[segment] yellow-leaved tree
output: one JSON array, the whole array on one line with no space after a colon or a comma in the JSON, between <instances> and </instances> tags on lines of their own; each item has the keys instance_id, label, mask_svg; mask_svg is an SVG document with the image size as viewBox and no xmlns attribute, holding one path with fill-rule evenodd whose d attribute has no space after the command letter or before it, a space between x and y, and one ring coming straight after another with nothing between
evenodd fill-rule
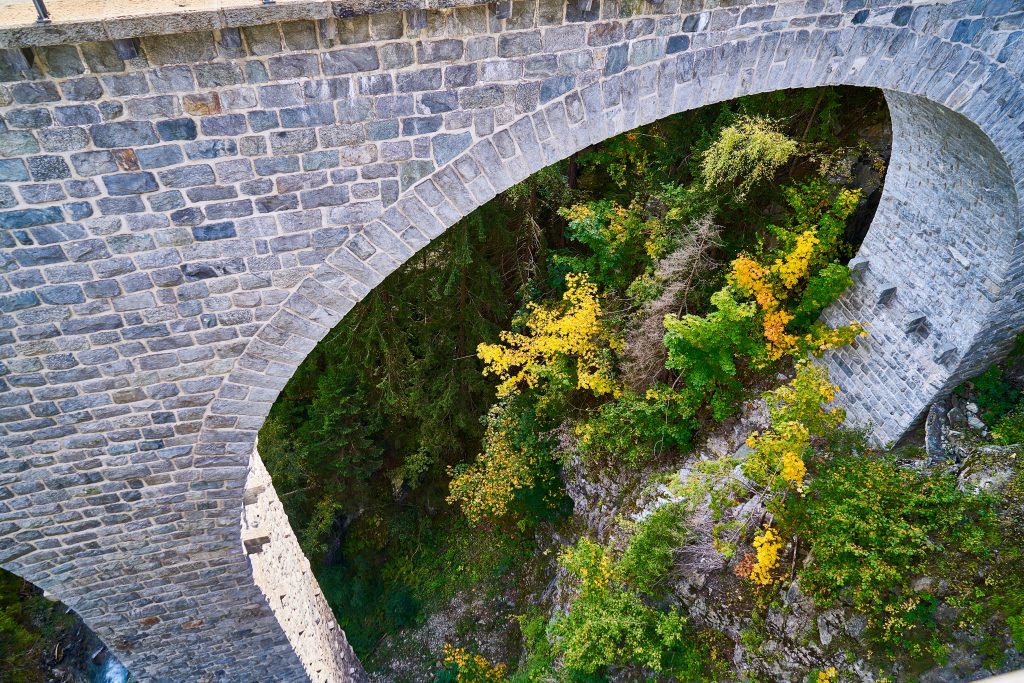
<instances>
[{"instance_id":1,"label":"yellow-leaved tree","mask_svg":"<svg viewBox=\"0 0 1024 683\"><path fill-rule=\"evenodd\" d=\"M621 339L605 324L596 285L584 273L566 275L566 290L560 302L546 304L530 304L525 319L526 333L502 331L499 344L479 344L478 355L485 364L484 374L495 374L501 380L496 390L499 398L511 397L525 387L536 388L547 379L570 372L575 372L575 388L591 390L595 396L607 394L620 395L621 389L614 377L611 352L621 350Z\"/></svg>"}]
</instances>

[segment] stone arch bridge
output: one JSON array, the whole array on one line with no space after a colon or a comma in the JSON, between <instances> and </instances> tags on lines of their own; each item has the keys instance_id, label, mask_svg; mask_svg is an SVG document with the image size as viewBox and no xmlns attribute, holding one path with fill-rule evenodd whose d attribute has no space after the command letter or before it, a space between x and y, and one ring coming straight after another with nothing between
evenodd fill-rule
<instances>
[{"instance_id":1,"label":"stone arch bridge","mask_svg":"<svg viewBox=\"0 0 1024 683\"><path fill-rule=\"evenodd\" d=\"M872 422L878 440L898 439L936 397L997 356L1024 325L1024 244L1019 193L1024 182L1024 2L1017 0L896 1L875 0L500 0L496 3L326 0L259 5L255 0L211 10L189 9L135 16L55 16L52 24L0 29L0 422L0 564L73 607L140 679L150 681L337 681L365 679L308 569L255 449L257 431L280 389L313 346L378 282L459 218L533 172L603 139L670 114L751 93L836 83L884 88L894 121L893 156L881 204L855 264L857 284L826 316L865 321L872 337L827 359L859 422Z\"/></svg>"}]
</instances>

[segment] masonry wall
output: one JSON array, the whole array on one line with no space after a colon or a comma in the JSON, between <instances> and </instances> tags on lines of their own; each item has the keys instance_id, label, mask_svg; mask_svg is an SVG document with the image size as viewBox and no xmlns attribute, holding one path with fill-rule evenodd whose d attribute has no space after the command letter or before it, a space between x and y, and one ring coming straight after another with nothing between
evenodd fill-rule
<instances>
[{"instance_id":1,"label":"masonry wall","mask_svg":"<svg viewBox=\"0 0 1024 683\"><path fill-rule=\"evenodd\" d=\"M141 680L344 680L361 675L282 521L273 491L261 483L255 435L275 397L307 353L372 287L459 218L529 174L601 140L670 114L755 92L838 83L885 88L895 116L895 155L883 203L865 245L863 280L835 314L863 319L878 332L854 352L827 360L848 395L857 397L855 418L875 421L880 440L897 437L939 392L999 353L1021 325L1024 254L1019 225L1024 11L1017 1L913 3L858 0L728 3L667 0L660 4L516 2L342 17L325 14L335 3L303 3L285 22L230 26L169 36L117 34L117 43L59 28L0 33L0 44L34 46L0 53L0 491L0 563L72 606ZM898 292L887 309L874 298L884 280ZM46 45L71 35L88 36L86 43Z\"/></svg>"}]
</instances>

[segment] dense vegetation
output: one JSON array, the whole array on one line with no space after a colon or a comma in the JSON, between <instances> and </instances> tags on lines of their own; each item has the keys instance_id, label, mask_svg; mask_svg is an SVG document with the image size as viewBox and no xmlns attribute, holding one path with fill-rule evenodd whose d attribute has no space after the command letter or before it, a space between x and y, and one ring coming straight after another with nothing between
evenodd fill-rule
<instances>
[{"instance_id":1,"label":"dense vegetation","mask_svg":"<svg viewBox=\"0 0 1024 683\"><path fill-rule=\"evenodd\" d=\"M640 466L686 453L695 436L732 414L758 377L770 377L791 358L849 342L862 332L856 324L830 331L815 322L819 312L851 283L845 266L866 199L850 182L853 163L883 171L885 162L856 134L884 118L884 104L874 91L827 89L770 94L678 115L603 143L533 176L464 219L375 289L314 351L284 391L260 435L260 450L326 593L357 651L373 665L376 644L470 586L500 586L498 578L531 563L541 525L559 525L568 509L561 485L560 433L570 430L575 452L593 467L614 459ZM613 562L616 577L598 591L582 587L580 602L554 628L552 657L567 660L580 675L601 675L619 658L631 659L625 641L648 654L633 659L647 667L697 666L670 644L652 645L675 617L648 604L655 579L627 557ZM609 617L600 654L573 637L572 626L585 613ZM577 573L591 556L578 549L564 553L562 563ZM638 630L619 632L618 613Z\"/></svg>"}]
</instances>

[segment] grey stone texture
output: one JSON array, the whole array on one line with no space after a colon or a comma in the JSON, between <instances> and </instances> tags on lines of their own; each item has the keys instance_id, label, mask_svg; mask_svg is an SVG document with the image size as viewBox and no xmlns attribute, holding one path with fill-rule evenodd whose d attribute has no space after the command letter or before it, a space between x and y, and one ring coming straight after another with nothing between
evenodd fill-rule
<instances>
[{"instance_id":1,"label":"grey stone texture","mask_svg":"<svg viewBox=\"0 0 1024 683\"><path fill-rule=\"evenodd\" d=\"M491 4L367 16L362 8L308 15L327 3L288 3L222 11L235 25L140 21L122 24L116 48L106 33L58 26L1 34L9 49L0 51L0 345L0 564L72 606L142 681L335 681L365 680L302 556L256 453L256 434L276 396L309 351L374 286L455 221L528 175L587 146L674 113L757 92L835 84L884 88L893 115L894 152L881 203L858 259L855 288L824 315L831 322L863 321L871 336L823 359L840 385L853 423L871 425L876 441L895 440L922 417L931 402L1005 351L1024 324L1024 254L1019 195L1024 187L1024 9L1018 1L677 0L621 6L614 0L569 6L553 0L516 0L510 8ZM18 49L44 39L62 45Z\"/></svg>"}]
</instances>

